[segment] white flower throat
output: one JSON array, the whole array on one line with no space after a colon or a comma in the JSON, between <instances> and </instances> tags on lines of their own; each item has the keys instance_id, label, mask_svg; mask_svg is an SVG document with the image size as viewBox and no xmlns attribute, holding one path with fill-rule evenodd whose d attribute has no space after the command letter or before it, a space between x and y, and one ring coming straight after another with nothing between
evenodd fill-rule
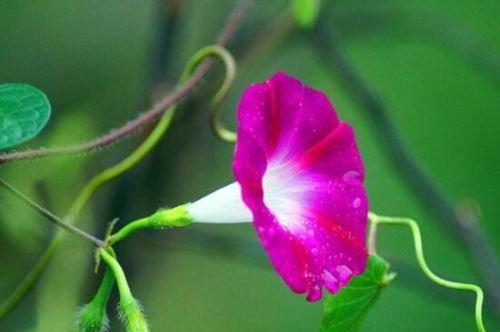
<instances>
[{"instance_id":1,"label":"white flower throat","mask_svg":"<svg viewBox=\"0 0 500 332\"><path fill-rule=\"evenodd\" d=\"M299 179L296 173L291 171L291 167L287 165L279 165L273 166L270 164L263 177L262 181L264 196L264 202L271 212L276 216L283 226L290 229L294 229L301 226L300 220L302 208L301 203L303 195L306 191L310 189L310 184L306 181ZM241 189L239 183L233 182L196 201L188 206L189 215L197 222L210 223L232 223L251 222L253 218L251 212L241 198Z\"/></svg>"}]
</instances>

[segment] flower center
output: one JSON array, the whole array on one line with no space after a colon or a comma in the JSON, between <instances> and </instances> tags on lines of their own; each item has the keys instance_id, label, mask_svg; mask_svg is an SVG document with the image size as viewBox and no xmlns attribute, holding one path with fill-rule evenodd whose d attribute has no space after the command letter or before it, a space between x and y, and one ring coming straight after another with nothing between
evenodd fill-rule
<instances>
[{"instance_id":1,"label":"flower center","mask_svg":"<svg viewBox=\"0 0 500 332\"><path fill-rule=\"evenodd\" d=\"M291 163L274 165L270 163L263 177L263 182L264 202L266 206L276 217L281 225L291 231L304 227L303 206L305 195L311 188L311 184L298 173Z\"/></svg>"}]
</instances>

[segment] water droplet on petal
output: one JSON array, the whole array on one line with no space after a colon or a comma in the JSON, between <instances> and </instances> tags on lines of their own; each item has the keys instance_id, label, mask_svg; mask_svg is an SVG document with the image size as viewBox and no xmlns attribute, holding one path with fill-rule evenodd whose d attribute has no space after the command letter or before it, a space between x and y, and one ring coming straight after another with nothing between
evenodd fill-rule
<instances>
[{"instance_id":1,"label":"water droplet on petal","mask_svg":"<svg viewBox=\"0 0 500 332\"><path fill-rule=\"evenodd\" d=\"M316 285L315 285L309 290L307 298L308 301L316 301L322 298L322 291L320 286Z\"/></svg>"},{"instance_id":2,"label":"water droplet on petal","mask_svg":"<svg viewBox=\"0 0 500 332\"><path fill-rule=\"evenodd\" d=\"M354 185L360 185L361 183L361 176L359 172L354 170L350 170L346 172L345 172L342 178L347 184Z\"/></svg>"},{"instance_id":3,"label":"water droplet on petal","mask_svg":"<svg viewBox=\"0 0 500 332\"><path fill-rule=\"evenodd\" d=\"M361 199L358 197L357 197L353 200L352 205L353 207L357 209L358 208L361 206Z\"/></svg>"},{"instance_id":4,"label":"water droplet on petal","mask_svg":"<svg viewBox=\"0 0 500 332\"><path fill-rule=\"evenodd\" d=\"M323 271L322 277L324 281L325 286L329 292L334 293L336 293L337 292L339 287L337 278L331 273L329 271L325 270Z\"/></svg>"},{"instance_id":5,"label":"water droplet on petal","mask_svg":"<svg viewBox=\"0 0 500 332\"><path fill-rule=\"evenodd\" d=\"M337 282L337 280L333 274L326 270L325 269L322 276L324 280L324 281L329 283L336 282Z\"/></svg>"},{"instance_id":6,"label":"water droplet on petal","mask_svg":"<svg viewBox=\"0 0 500 332\"><path fill-rule=\"evenodd\" d=\"M336 266L336 271L341 282L341 283L345 283L352 275L352 270L348 267L345 265L341 265L337 267Z\"/></svg>"}]
</instances>

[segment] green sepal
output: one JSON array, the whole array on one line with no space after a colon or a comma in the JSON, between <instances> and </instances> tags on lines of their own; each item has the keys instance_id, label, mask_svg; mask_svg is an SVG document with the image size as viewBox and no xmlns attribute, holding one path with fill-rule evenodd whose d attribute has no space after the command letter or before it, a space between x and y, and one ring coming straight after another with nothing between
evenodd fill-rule
<instances>
[{"instance_id":1,"label":"green sepal","mask_svg":"<svg viewBox=\"0 0 500 332\"><path fill-rule=\"evenodd\" d=\"M106 312L106 308L112 288L114 284L114 277L112 273L109 269L106 269L102 282L94 298L80 309L78 315L78 332L103 332L108 330L108 325L109 321Z\"/></svg>"},{"instance_id":2,"label":"green sepal","mask_svg":"<svg viewBox=\"0 0 500 332\"><path fill-rule=\"evenodd\" d=\"M106 241L108 245L112 245L117 242L121 241L130 235L140 230L155 228L163 228L182 227L193 223L194 221L189 215L187 208L187 205L182 205L171 209L163 209L149 216L131 222L118 231L107 238Z\"/></svg>"},{"instance_id":3,"label":"green sepal","mask_svg":"<svg viewBox=\"0 0 500 332\"><path fill-rule=\"evenodd\" d=\"M193 223L194 221L189 215L187 207L187 203L174 208L161 210L157 212L151 216L151 224L156 228L184 227Z\"/></svg>"}]
</instances>

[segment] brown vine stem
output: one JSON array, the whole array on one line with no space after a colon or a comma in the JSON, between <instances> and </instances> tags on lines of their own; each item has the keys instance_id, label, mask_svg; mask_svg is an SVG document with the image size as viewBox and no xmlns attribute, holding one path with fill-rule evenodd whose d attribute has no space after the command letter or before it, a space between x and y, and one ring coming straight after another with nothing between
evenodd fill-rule
<instances>
[{"instance_id":1,"label":"brown vine stem","mask_svg":"<svg viewBox=\"0 0 500 332\"><path fill-rule=\"evenodd\" d=\"M65 234L57 231L49 245L42 254L34 266L24 278L13 292L4 302L0 304L0 321L20 302L36 283L57 250ZM95 191L106 182L116 177L135 165L138 157L130 155L119 163L105 170L92 179L82 190L73 204L67 216L64 220L68 222L73 222L76 217L86 204ZM242 0L237 3L228 20L226 25L216 41L217 45L223 46L227 43L241 23L245 11L251 0ZM200 65L191 78L186 81L191 92L194 86L205 77L213 62L210 60L206 60ZM168 126L172 113L165 113L158 125L164 126ZM171 110L175 102L169 104L160 102L151 110L156 110L158 104L171 106L164 106ZM144 151L143 144L152 144L144 142L138 149ZM186 85L182 85L181 89L177 90L187 89ZM139 150L135 150L132 154L137 154ZM166 101L171 97L166 97Z\"/></svg>"},{"instance_id":2,"label":"brown vine stem","mask_svg":"<svg viewBox=\"0 0 500 332\"><path fill-rule=\"evenodd\" d=\"M155 120L162 115L164 111L181 100L188 96L207 74L212 65L212 60L206 60L190 78L182 85L173 92L160 100L144 113L132 121L113 131L87 142L70 146L50 148L33 149L3 154L0 154L0 165L10 162L25 159L41 158L43 157L68 154L75 154L103 147L111 144L130 135L147 124ZM251 0L241 0L234 9L227 24L220 34L216 41L216 45L222 46L228 43L230 39L241 23L243 15Z\"/></svg>"},{"instance_id":3,"label":"brown vine stem","mask_svg":"<svg viewBox=\"0 0 500 332\"><path fill-rule=\"evenodd\" d=\"M463 222L456 212L455 205L443 194L411 156L394 124L390 118L382 101L339 49L335 37L324 26L320 20L314 30L308 36L324 61L332 70L332 74L340 76L348 91L360 104L373 124L397 171L407 183L427 209L440 221L447 232L453 232L460 244L465 243L479 272L482 276L489 297L497 314L500 307L500 289L499 284L500 268L496 253L477 220Z\"/></svg>"}]
</instances>

